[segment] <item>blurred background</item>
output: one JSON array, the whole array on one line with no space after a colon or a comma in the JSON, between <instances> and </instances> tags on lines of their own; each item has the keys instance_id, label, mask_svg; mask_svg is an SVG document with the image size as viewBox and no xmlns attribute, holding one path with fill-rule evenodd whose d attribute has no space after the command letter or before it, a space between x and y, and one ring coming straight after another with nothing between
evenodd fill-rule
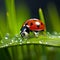
<instances>
[{"instance_id":1,"label":"blurred background","mask_svg":"<svg viewBox=\"0 0 60 60\"><path fill-rule=\"evenodd\" d=\"M0 0L0 41L6 34L7 33L8 33L12 36L16 35L14 34L19 34L21 26L22 26L23 22L27 20L28 19L32 18L36 18L41 19L39 13L39 8L41 8L43 12L44 19L46 24L47 31L51 33L56 32L60 33L58 32L60 32L60 1L58 0ZM52 47L40 45L35 45L31 44L33 45L27 45L17 46L5 48L0 48L0 60L60 60L60 48L56 47Z\"/></svg>"},{"instance_id":2,"label":"blurred background","mask_svg":"<svg viewBox=\"0 0 60 60\"><path fill-rule=\"evenodd\" d=\"M41 8L43 12L44 17L47 29L49 32L54 32L55 31L59 32L60 30L59 25L60 19L59 15L60 11L60 6L59 5L60 1L58 0L48 0L50 1L46 0L28 0L30 1L26 0L11 0L7 1L9 0L3 1L5 0L0 0L0 23L1 21L0 25L0 29L4 36L4 32L6 35L6 32L11 33L15 34L13 33L19 33L20 28L23 22L28 19L32 18L36 18L40 19L39 14L39 8ZM3 24L4 28L2 26ZM15 30L14 31L14 32L11 31Z\"/></svg>"}]
</instances>

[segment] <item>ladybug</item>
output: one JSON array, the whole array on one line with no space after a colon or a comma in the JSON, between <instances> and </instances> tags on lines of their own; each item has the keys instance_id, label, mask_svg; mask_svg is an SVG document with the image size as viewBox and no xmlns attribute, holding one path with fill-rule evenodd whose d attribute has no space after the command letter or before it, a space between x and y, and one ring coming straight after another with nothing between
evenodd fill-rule
<instances>
[{"instance_id":1,"label":"ladybug","mask_svg":"<svg viewBox=\"0 0 60 60\"><path fill-rule=\"evenodd\" d=\"M34 18L32 19L30 19L25 22L22 26L21 31L20 33L22 37L25 37L26 36L27 38L30 32L34 32L34 34L37 38L38 37L39 31L44 31L45 27L45 26L41 20Z\"/></svg>"}]
</instances>

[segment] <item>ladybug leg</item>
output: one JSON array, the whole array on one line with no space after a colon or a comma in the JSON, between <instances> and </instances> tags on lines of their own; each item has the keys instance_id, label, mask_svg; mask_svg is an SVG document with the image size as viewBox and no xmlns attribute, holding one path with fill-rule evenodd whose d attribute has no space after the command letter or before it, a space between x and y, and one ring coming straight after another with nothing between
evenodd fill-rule
<instances>
[{"instance_id":1,"label":"ladybug leg","mask_svg":"<svg viewBox=\"0 0 60 60\"><path fill-rule=\"evenodd\" d=\"M34 31L34 34L37 38L39 34L39 31Z\"/></svg>"}]
</instances>

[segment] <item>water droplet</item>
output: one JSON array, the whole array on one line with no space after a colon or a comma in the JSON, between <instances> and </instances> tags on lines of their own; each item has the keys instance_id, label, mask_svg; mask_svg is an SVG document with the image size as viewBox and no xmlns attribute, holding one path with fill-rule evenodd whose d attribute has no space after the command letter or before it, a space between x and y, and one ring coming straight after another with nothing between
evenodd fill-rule
<instances>
[{"instance_id":1,"label":"water droplet","mask_svg":"<svg viewBox=\"0 0 60 60\"><path fill-rule=\"evenodd\" d=\"M5 37L6 41L9 37L9 33L7 33Z\"/></svg>"},{"instance_id":2,"label":"water droplet","mask_svg":"<svg viewBox=\"0 0 60 60\"><path fill-rule=\"evenodd\" d=\"M57 32L53 32L54 35L58 35L58 33Z\"/></svg>"},{"instance_id":3,"label":"water droplet","mask_svg":"<svg viewBox=\"0 0 60 60\"><path fill-rule=\"evenodd\" d=\"M16 40L15 42L17 43L19 41Z\"/></svg>"},{"instance_id":4,"label":"water droplet","mask_svg":"<svg viewBox=\"0 0 60 60\"><path fill-rule=\"evenodd\" d=\"M8 39L8 37L5 37L5 39Z\"/></svg>"},{"instance_id":5,"label":"water droplet","mask_svg":"<svg viewBox=\"0 0 60 60\"><path fill-rule=\"evenodd\" d=\"M60 36L57 37L60 38Z\"/></svg>"},{"instance_id":6,"label":"water droplet","mask_svg":"<svg viewBox=\"0 0 60 60\"><path fill-rule=\"evenodd\" d=\"M20 39L20 42L22 42L22 39Z\"/></svg>"},{"instance_id":7,"label":"water droplet","mask_svg":"<svg viewBox=\"0 0 60 60\"><path fill-rule=\"evenodd\" d=\"M13 44L14 41L15 40L11 40Z\"/></svg>"},{"instance_id":8,"label":"water droplet","mask_svg":"<svg viewBox=\"0 0 60 60\"><path fill-rule=\"evenodd\" d=\"M42 44L42 41L39 41L40 44Z\"/></svg>"},{"instance_id":9,"label":"water droplet","mask_svg":"<svg viewBox=\"0 0 60 60\"><path fill-rule=\"evenodd\" d=\"M47 41L46 44L48 44Z\"/></svg>"},{"instance_id":10,"label":"water droplet","mask_svg":"<svg viewBox=\"0 0 60 60\"><path fill-rule=\"evenodd\" d=\"M11 42L8 44L13 44Z\"/></svg>"},{"instance_id":11,"label":"water droplet","mask_svg":"<svg viewBox=\"0 0 60 60\"><path fill-rule=\"evenodd\" d=\"M17 39L18 35L18 34L16 34L15 36Z\"/></svg>"},{"instance_id":12,"label":"water droplet","mask_svg":"<svg viewBox=\"0 0 60 60\"><path fill-rule=\"evenodd\" d=\"M54 35L53 35L50 37L53 39L58 37Z\"/></svg>"},{"instance_id":13,"label":"water droplet","mask_svg":"<svg viewBox=\"0 0 60 60\"><path fill-rule=\"evenodd\" d=\"M51 38L54 39L56 37L52 35Z\"/></svg>"},{"instance_id":14,"label":"water droplet","mask_svg":"<svg viewBox=\"0 0 60 60\"><path fill-rule=\"evenodd\" d=\"M21 38L18 38L19 41Z\"/></svg>"},{"instance_id":15,"label":"water droplet","mask_svg":"<svg viewBox=\"0 0 60 60\"><path fill-rule=\"evenodd\" d=\"M8 46L8 44L7 44L4 46Z\"/></svg>"},{"instance_id":16,"label":"water droplet","mask_svg":"<svg viewBox=\"0 0 60 60\"><path fill-rule=\"evenodd\" d=\"M56 36L52 35L48 37L52 39L56 38Z\"/></svg>"},{"instance_id":17,"label":"water droplet","mask_svg":"<svg viewBox=\"0 0 60 60\"><path fill-rule=\"evenodd\" d=\"M50 32L47 32L47 35L51 35Z\"/></svg>"},{"instance_id":18,"label":"water droplet","mask_svg":"<svg viewBox=\"0 0 60 60\"><path fill-rule=\"evenodd\" d=\"M19 44L22 45L22 43Z\"/></svg>"},{"instance_id":19,"label":"water droplet","mask_svg":"<svg viewBox=\"0 0 60 60\"><path fill-rule=\"evenodd\" d=\"M28 40L27 43L30 43Z\"/></svg>"}]
</instances>

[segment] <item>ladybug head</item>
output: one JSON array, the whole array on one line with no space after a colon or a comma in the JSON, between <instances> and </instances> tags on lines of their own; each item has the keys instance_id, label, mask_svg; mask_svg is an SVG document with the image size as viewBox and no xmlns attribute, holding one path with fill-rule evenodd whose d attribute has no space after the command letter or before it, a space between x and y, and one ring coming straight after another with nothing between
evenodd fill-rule
<instances>
[{"instance_id":1,"label":"ladybug head","mask_svg":"<svg viewBox=\"0 0 60 60\"><path fill-rule=\"evenodd\" d=\"M21 29L21 33L20 33L22 37L28 37L30 31L28 27L27 26L23 26Z\"/></svg>"}]
</instances>

